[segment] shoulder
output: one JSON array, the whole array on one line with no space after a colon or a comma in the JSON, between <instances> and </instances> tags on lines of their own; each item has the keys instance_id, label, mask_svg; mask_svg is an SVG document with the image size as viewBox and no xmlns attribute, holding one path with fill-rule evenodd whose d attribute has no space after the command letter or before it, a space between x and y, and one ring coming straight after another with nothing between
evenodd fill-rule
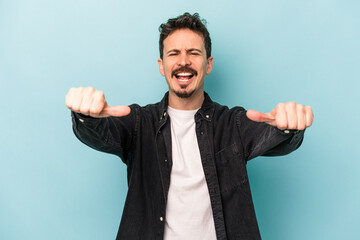
<instances>
[{"instance_id":1,"label":"shoulder","mask_svg":"<svg viewBox=\"0 0 360 240\"><path fill-rule=\"evenodd\" d=\"M216 102L213 102L214 112L214 117L218 117L218 118L226 116L233 117L237 117L241 115L245 115L246 113L246 111L244 107L238 106L231 107L231 108L226 105L223 105Z\"/></svg>"},{"instance_id":2,"label":"shoulder","mask_svg":"<svg viewBox=\"0 0 360 240\"><path fill-rule=\"evenodd\" d=\"M158 120L160 117L162 109L160 105L161 105L161 102L157 102L159 103L154 103L148 104L144 106L140 106L139 104L133 104L129 106L131 109L133 114L135 114L137 118L144 119Z\"/></svg>"}]
</instances>

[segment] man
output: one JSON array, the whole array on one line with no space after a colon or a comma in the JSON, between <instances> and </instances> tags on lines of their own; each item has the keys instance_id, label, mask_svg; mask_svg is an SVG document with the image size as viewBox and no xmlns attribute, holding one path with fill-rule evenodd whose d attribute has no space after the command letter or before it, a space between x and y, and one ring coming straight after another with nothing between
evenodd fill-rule
<instances>
[{"instance_id":1,"label":"man","mask_svg":"<svg viewBox=\"0 0 360 240\"><path fill-rule=\"evenodd\" d=\"M240 107L229 109L212 101L204 91L204 78L212 71L211 41L207 29L197 14L192 15L186 13L160 26L160 57L158 61L159 71L166 79L169 89L161 102L141 107L137 105L109 107L103 93L90 87L86 88L71 88L66 97L66 106L72 111L74 134L83 142L94 149L118 155L127 166L129 188L117 239L172 239L261 239L253 206L246 168L247 161L259 155L285 155L298 148L302 141L305 128L312 125L313 115L310 107L294 103L280 103L274 110L267 114L251 110L247 111Z\"/></svg>"}]
</instances>

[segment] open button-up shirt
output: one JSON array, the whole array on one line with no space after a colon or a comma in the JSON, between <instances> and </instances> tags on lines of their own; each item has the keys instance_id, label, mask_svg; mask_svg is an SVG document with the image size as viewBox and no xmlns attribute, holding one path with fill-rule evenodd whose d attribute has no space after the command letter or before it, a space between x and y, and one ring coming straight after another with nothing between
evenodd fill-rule
<instances>
[{"instance_id":1,"label":"open button-up shirt","mask_svg":"<svg viewBox=\"0 0 360 240\"><path fill-rule=\"evenodd\" d=\"M232 240L261 239L253 205L246 167L247 161L257 156L276 156L288 154L299 147L303 139L304 131L283 131L264 123L253 122L246 117L246 111L241 107L228 108L212 101L205 92L205 99L201 107L195 115L196 132L201 158L211 202L217 239L222 240ZM166 211L167 195L169 190L172 162L170 119L167 113L168 100L167 92L161 102L141 107L135 104L130 106L132 113L123 117L93 118L72 112L74 134L85 144L97 150L118 155L127 166L128 192L118 233L116 239L129 240L159 240L163 239Z\"/></svg>"}]
</instances>

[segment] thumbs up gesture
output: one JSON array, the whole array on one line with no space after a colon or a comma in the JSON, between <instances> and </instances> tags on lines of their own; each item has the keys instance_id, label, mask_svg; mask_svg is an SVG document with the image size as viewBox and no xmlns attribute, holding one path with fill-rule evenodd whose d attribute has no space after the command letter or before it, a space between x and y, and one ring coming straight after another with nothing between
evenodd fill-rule
<instances>
[{"instance_id":1,"label":"thumbs up gesture","mask_svg":"<svg viewBox=\"0 0 360 240\"><path fill-rule=\"evenodd\" d=\"M256 122L264 122L272 126L274 126L282 130L287 129L299 130L303 130L306 128L311 126L313 121L313 114L311 106L306 106L292 102L288 103L281 103L276 106L270 113L263 113L253 110L248 110L246 114L249 119Z\"/></svg>"},{"instance_id":2,"label":"thumbs up gesture","mask_svg":"<svg viewBox=\"0 0 360 240\"><path fill-rule=\"evenodd\" d=\"M125 116L129 114L131 110L128 106L118 106L110 107L107 103L103 92L95 89L91 87L80 87L78 88L71 88L67 94L65 98L65 105L72 111L86 115L97 118L100 118L112 116L120 117Z\"/></svg>"}]
</instances>

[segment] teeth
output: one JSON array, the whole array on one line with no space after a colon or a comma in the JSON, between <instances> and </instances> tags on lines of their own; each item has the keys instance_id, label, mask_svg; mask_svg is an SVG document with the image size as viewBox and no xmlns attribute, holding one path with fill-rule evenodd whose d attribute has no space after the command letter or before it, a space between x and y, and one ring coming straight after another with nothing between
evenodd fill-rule
<instances>
[{"instance_id":1,"label":"teeth","mask_svg":"<svg viewBox=\"0 0 360 240\"><path fill-rule=\"evenodd\" d=\"M192 74L192 73L183 72L181 73L175 74L178 76L184 77L189 76L193 75Z\"/></svg>"}]
</instances>

